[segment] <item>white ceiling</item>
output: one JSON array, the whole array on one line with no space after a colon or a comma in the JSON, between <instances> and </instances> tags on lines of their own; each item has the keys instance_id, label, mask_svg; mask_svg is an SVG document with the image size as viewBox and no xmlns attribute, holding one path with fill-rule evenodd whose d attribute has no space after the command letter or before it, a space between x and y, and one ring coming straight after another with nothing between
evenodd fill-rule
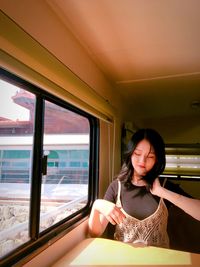
<instances>
[{"instance_id":1,"label":"white ceiling","mask_svg":"<svg viewBox=\"0 0 200 267\"><path fill-rule=\"evenodd\" d=\"M200 113L190 108L191 102L196 100L200 101L200 0L194 0L96 0L46 0L83 46L101 70L127 100L131 104L140 108L140 116L147 116L147 112L152 116L156 117L161 116L169 117L174 115L179 116L199 115Z\"/></svg>"}]
</instances>

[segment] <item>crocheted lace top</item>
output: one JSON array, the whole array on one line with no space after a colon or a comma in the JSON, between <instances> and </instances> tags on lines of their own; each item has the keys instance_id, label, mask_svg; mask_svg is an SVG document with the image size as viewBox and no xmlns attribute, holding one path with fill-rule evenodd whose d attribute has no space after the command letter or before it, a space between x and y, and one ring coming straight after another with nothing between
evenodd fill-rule
<instances>
[{"instance_id":1,"label":"crocheted lace top","mask_svg":"<svg viewBox=\"0 0 200 267\"><path fill-rule=\"evenodd\" d=\"M121 183L122 182L118 181L118 190L117 201L116 205L121 208L122 212L127 216L122 223L116 226L115 230L114 239L117 240L130 243L142 243L146 245L161 247L168 248L169 246L169 240L167 232L168 210L162 198L161 197L158 206L156 210L153 214L142 220L133 217L126 213L123 209L120 198L121 188Z\"/></svg>"}]
</instances>

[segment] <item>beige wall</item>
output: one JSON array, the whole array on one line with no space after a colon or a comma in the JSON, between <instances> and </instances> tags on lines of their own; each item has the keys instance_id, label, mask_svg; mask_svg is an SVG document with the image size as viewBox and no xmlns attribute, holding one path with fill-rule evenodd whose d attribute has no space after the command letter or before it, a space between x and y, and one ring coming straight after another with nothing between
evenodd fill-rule
<instances>
[{"instance_id":1,"label":"beige wall","mask_svg":"<svg viewBox=\"0 0 200 267\"><path fill-rule=\"evenodd\" d=\"M39 44L42 46L52 54L68 69L74 73L94 90L98 96L99 95L113 107L119 107L121 102L121 98L118 94L113 94L113 89L110 83L90 58L85 50L76 38L51 9L47 2L42 0L20 0L20 6L17 1L7 0L1 0L1 9L12 19ZM50 60L49 64L52 64Z\"/></svg>"},{"instance_id":2,"label":"beige wall","mask_svg":"<svg viewBox=\"0 0 200 267\"><path fill-rule=\"evenodd\" d=\"M150 120L152 119L147 119L143 121L142 125L146 127L151 127L157 129L163 137L165 141L165 143L177 143L181 144L182 143L191 144L195 144L200 143L200 117L198 116L192 116L194 117L187 118L180 118L172 117L168 118L158 119ZM187 119L187 128L184 122L186 120L185 119Z\"/></svg>"}]
</instances>

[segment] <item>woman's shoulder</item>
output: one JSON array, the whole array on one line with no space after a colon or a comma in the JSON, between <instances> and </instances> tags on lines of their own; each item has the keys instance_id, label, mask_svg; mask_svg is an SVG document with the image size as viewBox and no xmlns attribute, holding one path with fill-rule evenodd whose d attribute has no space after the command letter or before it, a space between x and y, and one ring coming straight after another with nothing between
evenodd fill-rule
<instances>
[{"instance_id":1,"label":"woman's shoulder","mask_svg":"<svg viewBox=\"0 0 200 267\"><path fill-rule=\"evenodd\" d=\"M116 177L110 184L108 188L112 188L113 191L116 192L118 191L119 181Z\"/></svg>"},{"instance_id":2,"label":"woman's shoulder","mask_svg":"<svg viewBox=\"0 0 200 267\"><path fill-rule=\"evenodd\" d=\"M107 189L105 194L104 199L114 202L116 198L118 190L118 179L114 179L109 185Z\"/></svg>"},{"instance_id":3,"label":"woman's shoulder","mask_svg":"<svg viewBox=\"0 0 200 267\"><path fill-rule=\"evenodd\" d=\"M118 187L118 182L120 181L116 178L114 179L113 179L109 185L109 187Z\"/></svg>"},{"instance_id":4,"label":"woman's shoulder","mask_svg":"<svg viewBox=\"0 0 200 267\"><path fill-rule=\"evenodd\" d=\"M163 180L163 183L165 183L164 185L165 188L176 193L189 197L192 197L189 194L182 189L180 183L177 182L179 181L174 181L174 182L168 179L165 179L165 182Z\"/></svg>"}]
</instances>

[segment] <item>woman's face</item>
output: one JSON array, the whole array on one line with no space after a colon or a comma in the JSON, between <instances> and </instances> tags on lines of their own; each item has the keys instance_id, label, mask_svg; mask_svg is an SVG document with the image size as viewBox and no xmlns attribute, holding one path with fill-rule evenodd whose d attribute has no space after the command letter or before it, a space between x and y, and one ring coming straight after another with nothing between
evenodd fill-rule
<instances>
[{"instance_id":1,"label":"woman's face","mask_svg":"<svg viewBox=\"0 0 200 267\"><path fill-rule=\"evenodd\" d=\"M134 174L141 176L145 176L153 167L156 161L156 157L154 149L149 142L145 139L143 139L143 140L139 142L132 154L131 159L134 170Z\"/></svg>"}]
</instances>

